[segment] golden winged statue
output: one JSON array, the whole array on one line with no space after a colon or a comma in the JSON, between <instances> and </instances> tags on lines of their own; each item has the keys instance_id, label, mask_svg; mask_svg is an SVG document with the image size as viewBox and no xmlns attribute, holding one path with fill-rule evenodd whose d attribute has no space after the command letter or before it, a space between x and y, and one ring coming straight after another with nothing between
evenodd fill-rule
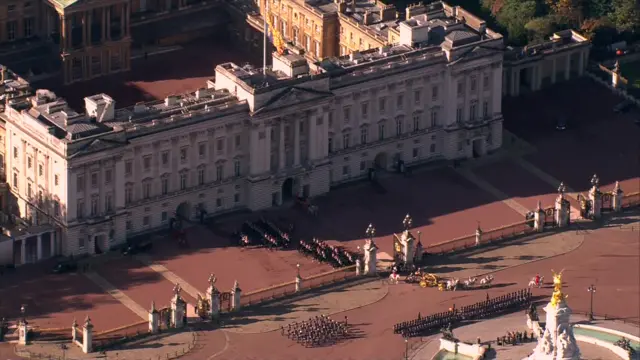
<instances>
[{"instance_id":1,"label":"golden winged statue","mask_svg":"<svg viewBox=\"0 0 640 360\"><path fill-rule=\"evenodd\" d=\"M553 270L552 269L553 278L554 290L552 295L551 304L554 306L556 306L567 297L567 296L562 293L562 275L564 270L563 270L558 273L557 273Z\"/></svg>"}]
</instances>

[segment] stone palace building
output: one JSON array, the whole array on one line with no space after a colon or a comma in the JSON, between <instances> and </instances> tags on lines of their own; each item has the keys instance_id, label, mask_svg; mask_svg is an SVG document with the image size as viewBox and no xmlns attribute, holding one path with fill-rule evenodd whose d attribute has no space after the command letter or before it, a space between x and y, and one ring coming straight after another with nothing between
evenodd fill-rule
<instances>
[{"instance_id":1,"label":"stone palace building","mask_svg":"<svg viewBox=\"0 0 640 360\"><path fill-rule=\"evenodd\" d=\"M331 186L368 177L372 169L395 170L441 159L448 160L482 156L501 147L504 46L502 36L486 27L485 22L456 7L437 2L418 14L398 23L398 43L313 62L291 52L274 53L272 66L262 69L228 63L217 65L215 77L197 91L127 108L117 108L115 101L105 93L85 97L85 109L71 109L64 100L45 90L10 98L0 118L5 122L5 169L13 198L11 212L53 232L49 254L75 255L100 253L136 235L168 226L173 217L196 219L241 209L259 210L278 205L295 196L317 196L329 192ZM36 243L16 238L22 262L41 259L43 245L39 236Z\"/></svg>"}]
</instances>

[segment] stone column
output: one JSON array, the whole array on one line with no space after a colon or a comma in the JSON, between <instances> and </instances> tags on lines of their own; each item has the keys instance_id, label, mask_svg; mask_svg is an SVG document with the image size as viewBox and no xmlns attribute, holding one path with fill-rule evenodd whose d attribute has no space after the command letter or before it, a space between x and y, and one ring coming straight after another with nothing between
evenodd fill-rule
<instances>
[{"instance_id":1,"label":"stone column","mask_svg":"<svg viewBox=\"0 0 640 360\"><path fill-rule=\"evenodd\" d=\"M159 330L159 312L157 311L155 306L155 302L152 302L151 306L151 310L149 312L149 318L148 316L149 324L149 332L153 333L157 333Z\"/></svg>"},{"instance_id":2,"label":"stone column","mask_svg":"<svg viewBox=\"0 0 640 360\"><path fill-rule=\"evenodd\" d=\"M24 265L26 262L26 238L24 237L20 240L21 244L21 265Z\"/></svg>"},{"instance_id":3,"label":"stone column","mask_svg":"<svg viewBox=\"0 0 640 360\"><path fill-rule=\"evenodd\" d=\"M63 53L67 51L68 48L67 43L68 40L67 35L67 25L66 18L62 15L59 17L60 21L60 25L61 29L60 30L60 43L61 49Z\"/></svg>"},{"instance_id":4,"label":"stone column","mask_svg":"<svg viewBox=\"0 0 640 360\"><path fill-rule=\"evenodd\" d=\"M125 36L126 32L125 34L126 27L125 29L126 23L126 12L127 8L126 3L123 3L122 6L121 10L120 25L121 30L120 33L121 38Z\"/></svg>"},{"instance_id":5,"label":"stone column","mask_svg":"<svg viewBox=\"0 0 640 360\"><path fill-rule=\"evenodd\" d=\"M42 243L42 234L38 234L40 235L37 235L37 261L41 260L43 258Z\"/></svg>"},{"instance_id":6,"label":"stone column","mask_svg":"<svg viewBox=\"0 0 640 360\"><path fill-rule=\"evenodd\" d=\"M106 38L109 42L111 39L111 8L109 7L105 7L106 15Z\"/></svg>"},{"instance_id":7,"label":"stone column","mask_svg":"<svg viewBox=\"0 0 640 360\"><path fill-rule=\"evenodd\" d=\"M92 352L93 328L94 327L89 317L87 315L83 328L83 338L82 349L83 353L87 354Z\"/></svg>"},{"instance_id":8,"label":"stone column","mask_svg":"<svg viewBox=\"0 0 640 360\"><path fill-rule=\"evenodd\" d=\"M615 186L612 192L612 207L614 212L620 212L622 209L622 201L624 197L624 193L620 186L619 181L616 181Z\"/></svg>"},{"instance_id":9,"label":"stone column","mask_svg":"<svg viewBox=\"0 0 640 360\"><path fill-rule=\"evenodd\" d=\"M363 248L364 252L364 260L365 264L364 273L366 275L375 275L377 270L377 247L372 240L367 240Z\"/></svg>"},{"instance_id":10,"label":"stone column","mask_svg":"<svg viewBox=\"0 0 640 360\"><path fill-rule=\"evenodd\" d=\"M308 157L309 160L315 160L318 152L317 145L317 139L318 135L316 129L318 116L317 118L316 112L311 112L308 123L307 127ZM322 117L322 114L318 115Z\"/></svg>"},{"instance_id":11,"label":"stone column","mask_svg":"<svg viewBox=\"0 0 640 360\"><path fill-rule=\"evenodd\" d=\"M19 345L27 345L29 341L28 334L28 322L24 319L23 319L18 322L18 328L19 336L18 341Z\"/></svg>"},{"instance_id":12,"label":"stone column","mask_svg":"<svg viewBox=\"0 0 640 360\"><path fill-rule=\"evenodd\" d=\"M479 225L479 223L475 232L475 245L478 246L482 243L482 238L483 232Z\"/></svg>"},{"instance_id":13,"label":"stone column","mask_svg":"<svg viewBox=\"0 0 640 360\"><path fill-rule=\"evenodd\" d=\"M501 112L502 106L502 99L503 75L503 68L500 63L498 64L494 64L492 67L493 74L491 75L493 76L491 96L492 103L489 109L489 115L492 116L492 114L497 112Z\"/></svg>"},{"instance_id":14,"label":"stone column","mask_svg":"<svg viewBox=\"0 0 640 360\"><path fill-rule=\"evenodd\" d=\"M236 311L240 310L241 306L241 295L242 291L239 287L238 281L236 280L232 289L231 294L231 301L232 311Z\"/></svg>"},{"instance_id":15,"label":"stone column","mask_svg":"<svg viewBox=\"0 0 640 360\"><path fill-rule=\"evenodd\" d=\"M55 245L55 231L54 231L50 233L50 257L57 255Z\"/></svg>"},{"instance_id":16,"label":"stone column","mask_svg":"<svg viewBox=\"0 0 640 360\"><path fill-rule=\"evenodd\" d=\"M278 149L279 153L279 162L278 166L279 170L280 170L284 169L285 165L285 127L284 120L281 120L279 127L280 132L279 133L279 145Z\"/></svg>"},{"instance_id":17,"label":"stone column","mask_svg":"<svg viewBox=\"0 0 640 360\"><path fill-rule=\"evenodd\" d=\"M567 54L566 57L565 74L564 72L565 78L565 80L569 80L570 79L571 63L571 58L570 54Z\"/></svg>"},{"instance_id":18,"label":"stone column","mask_svg":"<svg viewBox=\"0 0 640 360\"><path fill-rule=\"evenodd\" d=\"M92 44L92 30L93 20L92 11L87 11L87 42L86 42L88 46L91 46Z\"/></svg>"},{"instance_id":19,"label":"stone column","mask_svg":"<svg viewBox=\"0 0 640 360\"><path fill-rule=\"evenodd\" d=\"M542 208L541 203L539 200L536 211L534 213L534 228L537 232L541 232L544 230L544 226L546 221L545 214L544 210Z\"/></svg>"},{"instance_id":20,"label":"stone column","mask_svg":"<svg viewBox=\"0 0 640 360\"><path fill-rule=\"evenodd\" d=\"M81 13L81 17L82 35L82 46L84 47L88 45L87 36L88 31L87 26L87 12L85 11Z\"/></svg>"},{"instance_id":21,"label":"stone column","mask_svg":"<svg viewBox=\"0 0 640 360\"><path fill-rule=\"evenodd\" d=\"M557 71L557 58L553 58L552 61L552 67L551 80L551 84L555 84L556 83Z\"/></svg>"},{"instance_id":22,"label":"stone column","mask_svg":"<svg viewBox=\"0 0 640 360\"><path fill-rule=\"evenodd\" d=\"M209 279L209 286L207 289L206 296L210 306L209 309L209 313L210 319L214 320L218 318L220 313L220 293L215 286L216 278L213 274L210 274Z\"/></svg>"},{"instance_id":23,"label":"stone column","mask_svg":"<svg viewBox=\"0 0 640 360\"><path fill-rule=\"evenodd\" d=\"M78 339L78 324L75 318L72 324L71 334L72 336L72 343L75 344Z\"/></svg>"},{"instance_id":24,"label":"stone column","mask_svg":"<svg viewBox=\"0 0 640 360\"><path fill-rule=\"evenodd\" d=\"M584 69L585 53L584 51L580 51L579 53L578 66L578 76L582 76L583 74Z\"/></svg>"},{"instance_id":25,"label":"stone column","mask_svg":"<svg viewBox=\"0 0 640 360\"><path fill-rule=\"evenodd\" d=\"M293 138L294 156L294 166L298 166L300 163L300 123L303 119L294 119L294 127L293 131L294 131Z\"/></svg>"}]
</instances>

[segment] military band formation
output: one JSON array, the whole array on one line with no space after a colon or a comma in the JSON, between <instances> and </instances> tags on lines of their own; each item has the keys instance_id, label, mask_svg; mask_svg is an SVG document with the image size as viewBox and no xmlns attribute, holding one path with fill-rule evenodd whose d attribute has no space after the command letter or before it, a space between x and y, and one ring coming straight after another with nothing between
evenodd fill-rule
<instances>
[{"instance_id":1,"label":"military band formation","mask_svg":"<svg viewBox=\"0 0 640 360\"><path fill-rule=\"evenodd\" d=\"M449 311L435 314L424 317L419 316L414 320L402 322L394 325L394 333L407 337L423 336L437 332L445 326L452 324L456 325L466 321L486 319L502 315L529 307L531 303L531 291L528 289L523 289L512 293L483 301L457 309L454 307Z\"/></svg>"},{"instance_id":2,"label":"military band formation","mask_svg":"<svg viewBox=\"0 0 640 360\"><path fill-rule=\"evenodd\" d=\"M329 316L321 315L301 322L295 322L281 328L281 335L285 336L290 339L306 347L311 347L331 345L348 338L349 334L349 327L346 316L344 321L338 321L331 319Z\"/></svg>"},{"instance_id":3,"label":"military band formation","mask_svg":"<svg viewBox=\"0 0 640 360\"><path fill-rule=\"evenodd\" d=\"M315 238L310 241L303 240L301 239L299 243L299 252L305 256L313 258L316 261L329 264L335 268L339 268L352 265L356 262L358 255L347 250L342 247L328 244L324 241Z\"/></svg>"},{"instance_id":4,"label":"military band formation","mask_svg":"<svg viewBox=\"0 0 640 360\"><path fill-rule=\"evenodd\" d=\"M285 249L289 247L291 242L290 233L293 230L291 225L289 231L289 232L281 230L280 228L270 221L261 218L260 220L253 222L248 221L242 224L240 231L235 232L232 236L235 242L242 246L263 246L272 249Z\"/></svg>"}]
</instances>

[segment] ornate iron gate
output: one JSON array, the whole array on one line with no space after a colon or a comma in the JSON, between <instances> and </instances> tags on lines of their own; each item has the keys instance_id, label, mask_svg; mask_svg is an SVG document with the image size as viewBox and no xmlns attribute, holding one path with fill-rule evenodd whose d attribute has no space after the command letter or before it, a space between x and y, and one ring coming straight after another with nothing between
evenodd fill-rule
<instances>
[{"instance_id":1,"label":"ornate iron gate","mask_svg":"<svg viewBox=\"0 0 640 360\"><path fill-rule=\"evenodd\" d=\"M612 193L606 192L607 193L602 193L601 198L602 202L601 211L605 212L606 211L612 211L613 209L613 197Z\"/></svg>"},{"instance_id":2,"label":"ornate iron gate","mask_svg":"<svg viewBox=\"0 0 640 360\"><path fill-rule=\"evenodd\" d=\"M225 310L228 312L230 312L232 308L231 300L232 300L231 292L221 292L220 295L220 308L221 310Z\"/></svg>"},{"instance_id":3,"label":"ornate iron gate","mask_svg":"<svg viewBox=\"0 0 640 360\"><path fill-rule=\"evenodd\" d=\"M591 207L592 205L590 200L586 198L581 194L578 194L577 196L580 207L580 216L583 218L588 218L590 217L590 213Z\"/></svg>"},{"instance_id":4,"label":"ornate iron gate","mask_svg":"<svg viewBox=\"0 0 640 360\"><path fill-rule=\"evenodd\" d=\"M549 208L545 209L545 219L544 226L555 226L556 224L556 209L552 207L553 208Z\"/></svg>"}]
</instances>

